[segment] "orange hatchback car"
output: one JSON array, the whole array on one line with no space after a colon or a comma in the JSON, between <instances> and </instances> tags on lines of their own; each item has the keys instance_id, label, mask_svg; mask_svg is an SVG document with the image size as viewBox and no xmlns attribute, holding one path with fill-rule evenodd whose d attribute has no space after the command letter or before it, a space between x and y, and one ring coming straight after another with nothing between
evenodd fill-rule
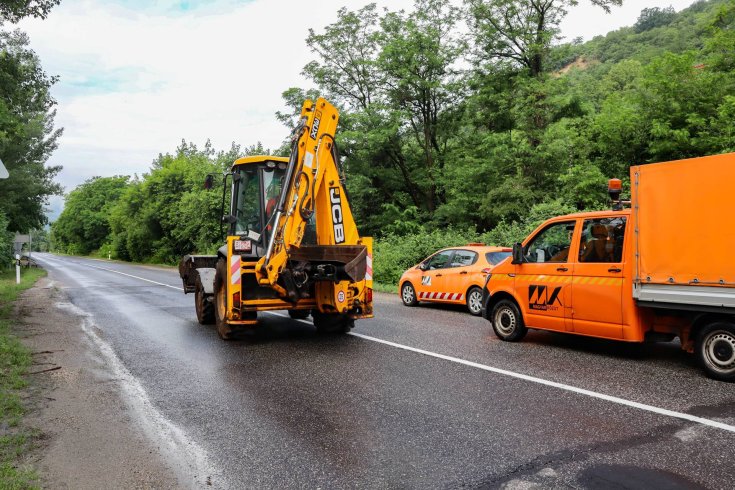
<instances>
[{"instance_id":1,"label":"orange hatchback car","mask_svg":"<svg viewBox=\"0 0 735 490\"><path fill-rule=\"evenodd\" d=\"M415 306L421 301L455 304L466 304L471 314L481 315L482 291L486 276L494 266L512 254L512 248L489 246L478 244L469 244L465 246L449 248L438 251L420 263L404 272L399 281L399 294L405 306Z\"/></svg>"}]
</instances>

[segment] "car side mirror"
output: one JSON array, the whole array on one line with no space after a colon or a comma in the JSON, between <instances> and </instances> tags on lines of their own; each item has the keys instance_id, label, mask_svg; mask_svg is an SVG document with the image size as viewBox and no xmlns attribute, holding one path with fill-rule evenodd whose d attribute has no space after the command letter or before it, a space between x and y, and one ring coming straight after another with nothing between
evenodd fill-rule
<instances>
[{"instance_id":1,"label":"car side mirror","mask_svg":"<svg viewBox=\"0 0 735 490\"><path fill-rule=\"evenodd\" d=\"M426 271L427 269L427 265L424 263L422 263L418 265L418 269L423 270L421 271Z\"/></svg>"},{"instance_id":2,"label":"car side mirror","mask_svg":"<svg viewBox=\"0 0 735 490\"><path fill-rule=\"evenodd\" d=\"M204 184L204 189L209 190L213 187L213 179L214 179L213 175L210 174L206 176Z\"/></svg>"},{"instance_id":3,"label":"car side mirror","mask_svg":"<svg viewBox=\"0 0 735 490\"><path fill-rule=\"evenodd\" d=\"M512 258L512 264L522 264L524 261L523 252L523 248L521 243L516 243L513 245Z\"/></svg>"}]
</instances>

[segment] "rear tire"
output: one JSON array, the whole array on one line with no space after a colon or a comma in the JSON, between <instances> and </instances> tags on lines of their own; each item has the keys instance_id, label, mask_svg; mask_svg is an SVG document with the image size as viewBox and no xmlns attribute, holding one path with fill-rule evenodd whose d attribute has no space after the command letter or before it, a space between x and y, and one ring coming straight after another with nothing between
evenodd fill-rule
<instances>
[{"instance_id":1,"label":"rear tire","mask_svg":"<svg viewBox=\"0 0 735 490\"><path fill-rule=\"evenodd\" d=\"M310 314L310 310L288 310L288 312L289 316L293 319L300 320L307 319Z\"/></svg>"},{"instance_id":2,"label":"rear tire","mask_svg":"<svg viewBox=\"0 0 735 490\"><path fill-rule=\"evenodd\" d=\"M350 331L354 326L354 320L343 314L332 314L322 313L317 310L313 310L312 313L313 321L318 333L328 335L344 334Z\"/></svg>"},{"instance_id":3,"label":"rear tire","mask_svg":"<svg viewBox=\"0 0 735 490\"><path fill-rule=\"evenodd\" d=\"M698 333L695 346L696 355L700 364L710 378L730 382L735 381L735 324L722 321L705 325Z\"/></svg>"},{"instance_id":4,"label":"rear tire","mask_svg":"<svg viewBox=\"0 0 735 490\"><path fill-rule=\"evenodd\" d=\"M215 306L213 300L215 299L210 295L206 295L200 277L198 276L195 283L195 308L198 322L203 325L211 325L216 323L215 315Z\"/></svg>"},{"instance_id":5,"label":"rear tire","mask_svg":"<svg viewBox=\"0 0 735 490\"><path fill-rule=\"evenodd\" d=\"M470 288L467 294L466 299L466 304L469 311L472 315L477 316L481 315L482 309L482 301L483 293L481 288L475 286Z\"/></svg>"},{"instance_id":6,"label":"rear tire","mask_svg":"<svg viewBox=\"0 0 735 490\"><path fill-rule=\"evenodd\" d=\"M506 341L519 341L526 335L527 331L521 314L515 302L507 299L502 299L493 308L491 318L494 332L499 339Z\"/></svg>"},{"instance_id":7,"label":"rear tire","mask_svg":"<svg viewBox=\"0 0 735 490\"><path fill-rule=\"evenodd\" d=\"M401 288L401 298L405 306L412 307L418 305L417 297L415 289L410 282L405 282Z\"/></svg>"},{"instance_id":8,"label":"rear tire","mask_svg":"<svg viewBox=\"0 0 735 490\"><path fill-rule=\"evenodd\" d=\"M217 263L214 284L215 293L214 304L215 320L218 333L221 339L226 340L232 340L234 336L233 328L227 323L227 307L226 305L228 276L225 260L221 259Z\"/></svg>"}]
</instances>

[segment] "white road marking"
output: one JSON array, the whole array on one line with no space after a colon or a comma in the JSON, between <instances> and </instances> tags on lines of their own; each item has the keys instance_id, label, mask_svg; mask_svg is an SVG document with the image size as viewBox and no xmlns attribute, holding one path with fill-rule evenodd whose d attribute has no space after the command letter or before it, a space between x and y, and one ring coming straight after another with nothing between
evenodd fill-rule
<instances>
[{"instance_id":1,"label":"white road marking","mask_svg":"<svg viewBox=\"0 0 735 490\"><path fill-rule=\"evenodd\" d=\"M634 408L715 428L735 433L735 426L713 420L637 402L569 385L482 364L413 347L353 332L349 332L348 335L397 348L483 370L490 372L523 380L607 401L613 403ZM122 272L90 265L90 267L120 274L152 283L183 291L182 288L177 287ZM290 318L288 314L279 313L272 311L266 311L272 315ZM310 321L299 319L300 322L312 325Z\"/></svg>"}]
</instances>

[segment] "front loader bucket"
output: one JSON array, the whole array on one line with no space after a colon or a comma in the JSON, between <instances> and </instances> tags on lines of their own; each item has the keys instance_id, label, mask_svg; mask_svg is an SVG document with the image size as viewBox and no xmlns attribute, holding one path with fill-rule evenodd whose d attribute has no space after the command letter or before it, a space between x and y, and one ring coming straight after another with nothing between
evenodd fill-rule
<instances>
[{"instance_id":1,"label":"front loader bucket","mask_svg":"<svg viewBox=\"0 0 735 490\"><path fill-rule=\"evenodd\" d=\"M353 282L359 282L364 280L367 267L367 248L363 245L310 245L291 250L289 255L291 261L304 262L317 266L325 264L334 265L338 270L342 280L349 280Z\"/></svg>"}]
</instances>

